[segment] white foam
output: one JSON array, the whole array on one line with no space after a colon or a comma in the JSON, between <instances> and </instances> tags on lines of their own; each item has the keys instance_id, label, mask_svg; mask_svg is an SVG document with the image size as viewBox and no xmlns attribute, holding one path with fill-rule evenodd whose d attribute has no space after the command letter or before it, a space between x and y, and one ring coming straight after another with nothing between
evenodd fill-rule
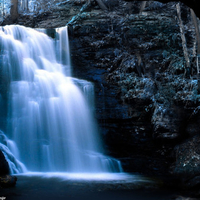
<instances>
[{"instance_id":1,"label":"white foam","mask_svg":"<svg viewBox=\"0 0 200 200\"><path fill-rule=\"evenodd\" d=\"M32 177L51 178L58 178L63 181L71 180L82 181L98 181L103 182L101 181L110 182L114 181L115 183L118 182L126 182L124 183L132 182L130 183L137 182L152 182L152 180L140 175L136 175L125 173L69 173L53 172L49 173L33 172L29 172L25 173L19 174L16 176Z\"/></svg>"}]
</instances>

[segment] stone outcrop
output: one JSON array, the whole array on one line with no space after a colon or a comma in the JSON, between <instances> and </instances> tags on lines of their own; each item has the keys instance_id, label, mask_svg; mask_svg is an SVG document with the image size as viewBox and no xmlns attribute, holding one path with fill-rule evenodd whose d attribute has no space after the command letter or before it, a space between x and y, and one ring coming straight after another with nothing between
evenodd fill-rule
<instances>
[{"instance_id":1,"label":"stone outcrop","mask_svg":"<svg viewBox=\"0 0 200 200\"><path fill-rule=\"evenodd\" d=\"M12 187L16 185L17 177L9 175L10 171L9 172L9 167L8 163L5 158L4 153L3 155L2 151L0 151L0 188L3 187Z\"/></svg>"},{"instance_id":2,"label":"stone outcrop","mask_svg":"<svg viewBox=\"0 0 200 200\"><path fill-rule=\"evenodd\" d=\"M0 176L3 176L9 174L9 167L7 161L5 159L4 155L0 150Z\"/></svg>"},{"instance_id":3,"label":"stone outcrop","mask_svg":"<svg viewBox=\"0 0 200 200\"><path fill-rule=\"evenodd\" d=\"M192 62L195 58L194 50L195 40L195 34L194 25L192 21L189 8L183 5L181 5L183 23L185 27L185 34L187 41L187 45L192 65L191 72L187 78L186 63L183 52L182 43L177 15L176 4L174 3L163 4L159 2L154 2L148 3L142 13L139 14L140 2L132 2L131 10L124 1L120 1L120 5L114 7L108 12L104 12L97 7L91 7L90 10L80 15L77 21L70 23L70 31L71 53L75 76L89 80L95 83L96 93L96 116L101 127L102 136L105 142L107 153L121 159L123 166L126 171L139 172L147 174L172 175L179 176L182 165L177 165L178 160L182 151L178 153L176 149L182 145L187 144L187 140L199 134L200 129L198 125L199 119L199 104L200 100L198 90L198 83L196 73L196 69ZM190 173L188 170L185 174ZM198 180L194 183L197 185ZM197 170L193 168L191 170Z\"/></svg>"},{"instance_id":4,"label":"stone outcrop","mask_svg":"<svg viewBox=\"0 0 200 200\"><path fill-rule=\"evenodd\" d=\"M184 60L178 23L177 18L171 17L172 13L176 16L176 10L173 3L163 4L156 2L149 4L143 14L138 14L140 2L133 2L131 11L127 7L123 0L120 5L115 7L115 11L103 12L95 7L88 12L82 14L84 18L80 17L82 22L76 21L70 24L71 53L75 76L87 79L95 83L96 93L96 115L102 130L108 153L122 159L126 170L134 171L161 172L167 171L168 161L165 157L170 157L170 153L173 148L169 141L177 140L181 138L180 131L182 128L181 123L185 120L182 116L182 109L173 102L173 98L177 99L182 97L176 93L176 84L179 85L178 79L183 80L184 66ZM158 144L160 139L164 144ZM180 93L183 91L180 86Z\"/></svg>"},{"instance_id":5,"label":"stone outcrop","mask_svg":"<svg viewBox=\"0 0 200 200\"><path fill-rule=\"evenodd\" d=\"M0 187L6 188L10 187L14 187L15 186L17 181L17 177L16 176L6 175L5 176L1 176L0 179Z\"/></svg>"}]
</instances>

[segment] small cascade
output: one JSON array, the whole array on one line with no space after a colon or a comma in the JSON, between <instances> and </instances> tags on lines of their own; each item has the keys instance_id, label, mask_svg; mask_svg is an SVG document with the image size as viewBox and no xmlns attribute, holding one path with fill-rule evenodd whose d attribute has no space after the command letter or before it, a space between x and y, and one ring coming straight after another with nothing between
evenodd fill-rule
<instances>
[{"instance_id":1,"label":"small cascade","mask_svg":"<svg viewBox=\"0 0 200 200\"><path fill-rule=\"evenodd\" d=\"M19 173L26 172L27 170L23 163L22 163L17 159L18 157L18 150L15 143L11 140L9 140L5 134L1 131L0 132L0 149L3 153L8 163L10 171L10 173L14 174L15 173ZM14 156L12 152L15 152L15 156Z\"/></svg>"},{"instance_id":2,"label":"small cascade","mask_svg":"<svg viewBox=\"0 0 200 200\"><path fill-rule=\"evenodd\" d=\"M119 161L104 155L101 142L92 113L92 109L94 106L93 86L90 82L71 77L71 69L68 37L67 32L67 27L56 29L56 35L55 40L49 37L43 32L21 26L10 25L0 28L0 39L2 74L9 83L10 88L8 97L9 101L8 126L6 141L13 141L9 151L4 145L1 149L6 149L5 152L7 159L13 160L12 155L23 163L29 171L40 172L100 173L117 172L122 172L121 165ZM15 165L13 173L25 171L24 167Z\"/></svg>"}]
</instances>

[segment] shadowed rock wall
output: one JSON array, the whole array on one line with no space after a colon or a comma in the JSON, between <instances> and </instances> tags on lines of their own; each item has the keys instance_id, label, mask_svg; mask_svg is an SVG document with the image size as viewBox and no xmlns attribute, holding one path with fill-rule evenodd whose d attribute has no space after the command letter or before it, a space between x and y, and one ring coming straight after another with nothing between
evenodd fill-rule
<instances>
[{"instance_id":1,"label":"shadowed rock wall","mask_svg":"<svg viewBox=\"0 0 200 200\"><path fill-rule=\"evenodd\" d=\"M108 12L103 12L97 6L91 7L76 20L70 24L70 35L72 63L74 67L74 75L80 78L84 78L95 83L96 93L96 117L100 125L102 136L105 142L107 153L120 159L126 171L139 172L147 174L174 175L180 175L184 182L190 183L197 174L198 168L195 161L192 168L184 168L189 162L179 157L183 152L181 147L185 145L199 134L199 98L197 77L195 62L195 31L189 8L181 4L182 15L181 16L185 27L184 31L186 38L189 56L191 61L191 67L190 76L186 78L186 63L183 52L179 23L177 16L176 3L163 4L159 2L154 2L148 3L142 13L138 14L140 6L140 2L132 2L132 10L122 0L120 4L113 8ZM191 157L197 154L192 147L189 154ZM193 185L198 184L197 180ZM191 179L188 179L188 174Z\"/></svg>"}]
</instances>

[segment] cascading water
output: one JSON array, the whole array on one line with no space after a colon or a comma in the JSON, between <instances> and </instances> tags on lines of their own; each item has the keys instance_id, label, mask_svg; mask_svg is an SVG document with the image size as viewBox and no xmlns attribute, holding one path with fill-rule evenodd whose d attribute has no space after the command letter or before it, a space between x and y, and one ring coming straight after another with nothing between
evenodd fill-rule
<instances>
[{"instance_id":1,"label":"cascading water","mask_svg":"<svg viewBox=\"0 0 200 200\"><path fill-rule=\"evenodd\" d=\"M3 153L8 163L10 170L10 171L12 174L15 173L26 172L27 170L25 166L13 155L12 151L16 153L18 151L15 144L12 140L9 140L5 134L1 131L0 132L0 149Z\"/></svg>"},{"instance_id":2,"label":"cascading water","mask_svg":"<svg viewBox=\"0 0 200 200\"><path fill-rule=\"evenodd\" d=\"M8 137L16 146L15 150L10 149L15 157L23 163L29 171L52 172L74 172L78 173L87 172L101 173L106 172L121 172L121 166L119 161L103 155L102 153L102 146L97 131L88 103L89 94L84 95L84 92L92 91L93 86L90 82L73 78L71 76L67 28L65 27L56 30L56 40L52 39L42 32L21 26L11 26L0 27L0 41L2 74L9 82L9 94ZM24 171L23 166L19 170Z\"/></svg>"}]
</instances>

